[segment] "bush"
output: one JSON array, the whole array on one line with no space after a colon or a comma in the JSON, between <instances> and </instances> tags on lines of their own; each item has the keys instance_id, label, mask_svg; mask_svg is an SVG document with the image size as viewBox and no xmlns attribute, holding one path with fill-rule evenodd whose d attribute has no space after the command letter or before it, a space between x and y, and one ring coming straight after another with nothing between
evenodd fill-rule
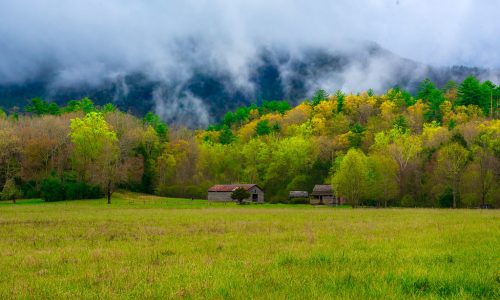
<instances>
[{"instance_id":1,"label":"bush","mask_svg":"<svg viewBox=\"0 0 500 300\"><path fill-rule=\"evenodd\" d=\"M299 198L292 198L287 202L290 204L310 204L310 199L306 197L301 197Z\"/></svg>"},{"instance_id":2,"label":"bush","mask_svg":"<svg viewBox=\"0 0 500 300\"><path fill-rule=\"evenodd\" d=\"M104 195L98 186L91 186L87 184L83 183L75 182L67 182L63 184L65 192L65 198L73 200L80 199L95 199L102 198Z\"/></svg>"},{"instance_id":3,"label":"bush","mask_svg":"<svg viewBox=\"0 0 500 300\"><path fill-rule=\"evenodd\" d=\"M56 201L70 200L85 199L98 199L103 197L104 195L101 190L98 186L92 186L85 183L70 181L65 182L55 177L51 177L46 179L42 180L40 189L42 197L45 201L51 202Z\"/></svg>"},{"instance_id":4,"label":"bush","mask_svg":"<svg viewBox=\"0 0 500 300\"><path fill-rule=\"evenodd\" d=\"M179 185L173 185L169 186L165 185L159 185L156 189L155 194L162 196L175 197L183 198L187 198L206 199L207 196L206 187L202 185L191 185L187 186Z\"/></svg>"},{"instance_id":5,"label":"bush","mask_svg":"<svg viewBox=\"0 0 500 300\"><path fill-rule=\"evenodd\" d=\"M203 187L196 185L190 185L185 188L185 196L189 198L203 199L207 197L207 194L206 189L203 188Z\"/></svg>"},{"instance_id":6,"label":"bush","mask_svg":"<svg viewBox=\"0 0 500 300\"><path fill-rule=\"evenodd\" d=\"M40 191L38 189L35 181L30 181L26 182L21 185L21 189L23 197L23 198L28 199L38 198L41 197Z\"/></svg>"},{"instance_id":7,"label":"bush","mask_svg":"<svg viewBox=\"0 0 500 300\"><path fill-rule=\"evenodd\" d=\"M283 199L278 196L272 196L271 198L270 196L268 202L272 204L285 203L287 202L283 202Z\"/></svg>"},{"instance_id":8,"label":"bush","mask_svg":"<svg viewBox=\"0 0 500 300\"><path fill-rule=\"evenodd\" d=\"M405 194L407 195L404 195L400 202L401 206L404 207L414 207L415 205L415 201L412 195L409 194Z\"/></svg>"},{"instance_id":9,"label":"bush","mask_svg":"<svg viewBox=\"0 0 500 300\"><path fill-rule=\"evenodd\" d=\"M65 200L65 193L64 188L60 180L56 178L52 177L51 177L41 181L40 187L41 195L44 201L51 202L57 201L61 201Z\"/></svg>"},{"instance_id":10,"label":"bush","mask_svg":"<svg viewBox=\"0 0 500 300\"><path fill-rule=\"evenodd\" d=\"M448 187L439 195L438 199L439 207L444 208L448 208L452 207L453 203L453 192L451 188L449 187Z\"/></svg>"},{"instance_id":11,"label":"bush","mask_svg":"<svg viewBox=\"0 0 500 300\"><path fill-rule=\"evenodd\" d=\"M361 206L372 207L377 207L378 205L378 201L374 199L366 199L361 201L360 200L360 204Z\"/></svg>"}]
</instances>

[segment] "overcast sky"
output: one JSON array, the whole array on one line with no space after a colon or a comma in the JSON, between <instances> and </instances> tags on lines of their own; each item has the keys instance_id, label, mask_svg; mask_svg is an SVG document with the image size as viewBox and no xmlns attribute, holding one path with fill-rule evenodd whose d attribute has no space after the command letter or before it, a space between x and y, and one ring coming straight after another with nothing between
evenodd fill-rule
<instances>
[{"instance_id":1,"label":"overcast sky","mask_svg":"<svg viewBox=\"0 0 500 300\"><path fill-rule=\"evenodd\" d=\"M185 0L179 1L151 0L0 0L0 82L25 80L45 67L56 67L60 77L69 82L82 80L95 81L118 74L141 70L159 77L183 76L182 64L188 61L228 66L234 73L238 73L260 45L278 44L292 49L302 46L318 46L348 49L360 41L373 41L401 56L434 65L463 65L496 68L500 67L500 41L499 0L319 0ZM204 47L196 47L187 52L179 44L185 45L188 40L199 42Z\"/></svg>"}]
</instances>

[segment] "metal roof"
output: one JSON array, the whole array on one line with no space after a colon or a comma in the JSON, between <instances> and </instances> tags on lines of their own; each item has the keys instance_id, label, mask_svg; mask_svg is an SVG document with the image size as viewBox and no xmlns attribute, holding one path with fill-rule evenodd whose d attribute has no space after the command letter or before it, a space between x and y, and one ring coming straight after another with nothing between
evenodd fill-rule
<instances>
[{"instance_id":1,"label":"metal roof","mask_svg":"<svg viewBox=\"0 0 500 300\"><path fill-rule=\"evenodd\" d=\"M289 197L296 198L308 197L308 192L306 191L290 191L289 193Z\"/></svg>"},{"instance_id":2,"label":"metal roof","mask_svg":"<svg viewBox=\"0 0 500 300\"><path fill-rule=\"evenodd\" d=\"M256 186L258 185L254 184L230 184L228 185L215 185L208 189L208 192L231 192L238 188L243 188L247 191Z\"/></svg>"},{"instance_id":3,"label":"metal roof","mask_svg":"<svg viewBox=\"0 0 500 300\"><path fill-rule=\"evenodd\" d=\"M323 195L327 194L328 195L332 195L333 193L333 189L331 185L315 185L315 186L313 190L312 195Z\"/></svg>"}]
</instances>

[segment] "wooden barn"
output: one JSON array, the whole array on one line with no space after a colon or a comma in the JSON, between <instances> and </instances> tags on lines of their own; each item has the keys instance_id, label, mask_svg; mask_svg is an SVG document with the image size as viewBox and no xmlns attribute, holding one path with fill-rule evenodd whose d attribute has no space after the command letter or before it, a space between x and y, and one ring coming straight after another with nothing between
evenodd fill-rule
<instances>
[{"instance_id":1,"label":"wooden barn","mask_svg":"<svg viewBox=\"0 0 500 300\"><path fill-rule=\"evenodd\" d=\"M208 189L208 195L207 199L210 201L224 202L228 202L235 201L230 197L233 191L238 188L244 188L251 196L243 201L245 202L264 203L264 192L258 185L254 184L230 184L226 185L215 185Z\"/></svg>"},{"instance_id":2,"label":"wooden barn","mask_svg":"<svg viewBox=\"0 0 500 300\"><path fill-rule=\"evenodd\" d=\"M314 205L337 205L339 204L336 198L333 193L333 189L331 185L315 185L315 186L311 195L310 203Z\"/></svg>"},{"instance_id":3,"label":"wooden barn","mask_svg":"<svg viewBox=\"0 0 500 300\"><path fill-rule=\"evenodd\" d=\"M309 193L306 191L290 191L289 194L289 199L303 198L307 198L309 197Z\"/></svg>"}]
</instances>

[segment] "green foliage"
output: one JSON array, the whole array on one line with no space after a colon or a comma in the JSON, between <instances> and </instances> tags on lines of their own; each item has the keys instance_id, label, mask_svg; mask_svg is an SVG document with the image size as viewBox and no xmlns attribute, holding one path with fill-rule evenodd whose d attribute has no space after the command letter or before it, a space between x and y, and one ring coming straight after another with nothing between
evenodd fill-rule
<instances>
[{"instance_id":1,"label":"green foliage","mask_svg":"<svg viewBox=\"0 0 500 300\"><path fill-rule=\"evenodd\" d=\"M345 197L352 206L357 206L367 192L369 173L366 155L362 151L355 149L350 149L347 153L341 160L338 170L334 170L334 175L332 181L334 189L340 197Z\"/></svg>"},{"instance_id":2,"label":"green foliage","mask_svg":"<svg viewBox=\"0 0 500 300\"><path fill-rule=\"evenodd\" d=\"M244 199L246 199L250 197L251 196L244 188L238 187L240 188L236 188L231 194L231 199L235 200L240 204L242 204Z\"/></svg>"},{"instance_id":3,"label":"green foliage","mask_svg":"<svg viewBox=\"0 0 500 300\"><path fill-rule=\"evenodd\" d=\"M165 185L161 184L155 189L155 194L163 196L176 197L186 198L201 199L206 199L206 187L198 185Z\"/></svg>"},{"instance_id":4,"label":"green foliage","mask_svg":"<svg viewBox=\"0 0 500 300\"><path fill-rule=\"evenodd\" d=\"M226 126L230 127L235 121L235 117L233 113L234 112L228 112L224 115L222 123Z\"/></svg>"},{"instance_id":5,"label":"green foliage","mask_svg":"<svg viewBox=\"0 0 500 300\"><path fill-rule=\"evenodd\" d=\"M7 115L5 111L0 107L0 120L8 118L7 117Z\"/></svg>"},{"instance_id":6,"label":"green foliage","mask_svg":"<svg viewBox=\"0 0 500 300\"><path fill-rule=\"evenodd\" d=\"M259 121L256 126L255 132L257 136L262 136L267 135L271 133L271 128L269 124L269 120L261 120L263 121Z\"/></svg>"},{"instance_id":7,"label":"green foliage","mask_svg":"<svg viewBox=\"0 0 500 300\"><path fill-rule=\"evenodd\" d=\"M408 107L414 105L416 101L411 95L408 91L400 89L399 87L395 87L394 89L390 89L387 93L387 98L395 103L398 107L402 107L406 106Z\"/></svg>"},{"instance_id":8,"label":"green foliage","mask_svg":"<svg viewBox=\"0 0 500 300\"><path fill-rule=\"evenodd\" d=\"M409 125L407 120L404 116L400 115L394 120L393 125L394 127L403 132L405 132L409 129Z\"/></svg>"},{"instance_id":9,"label":"green foliage","mask_svg":"<svg viewBox=\"0 0 500 300\"><path fill-rule=\"evenodd\" d=\"M110 127L101 113L94 112L90 112L83 118L76 118L71 120L70 128L71 128L70 136L73 147L73 162L75 169L79 172L81 181L94 185L98 185L106 192L108 204L111 204L111 198L115 185L121 181L124 173L119 169L121 168L119 141L116 133Z\"/></svg>"},{"instance_id":10,"label":"green foliage","mask_svg":"<svg viewBox=\"0 0 500 300\"><path fill-rule=\"evenodd\" d=\"M342 112L343 108L344 101L345 97L344 93L340 90L337 90L335 94L337 101L337 111L338 113Z\"/></svg>"},{"instance_id":11,"label":"green foliage","mask_svg":"<svg viewBox=\"0 0 500 300\"><path fill-rule=\"evenodd\" d=\"M285 101L263 101L262 105L258 107L258 110L261 116L265 114L277 112L278 113L283 114L289 110L291 109L291 107L289 103Z\"/></svg>"},{"instance_id":12,"label":"green foliage","mask_svg":"<svg viewBox=\"0 0 500 300\"><path fill-rule=\"evenodd\" d=\"M414 198L411 194L406 194L401 198L400 205L403 207L414 207L416 206L416 202Z\"/></svg>"},{"instance_id":13,"label":"green foliage","mask_svg":"<svg viewBox=\"0 0 500 300\"><path fill-rule=\"evenodd\" d=\"M157 132L152 125L148 125L143 135L137 150L142 156L143 160L143 173L141 179L141 191L148 193L152 193L154 190L154 179L156 175L155 168L155 162L157 158L160 153L160 138Z\"/></svg>"},{"instance_id":14,"label":"green foliage","mask_svg":"<svg viewBox=\"0 0 500 300\"><path fill-rule=\"evenodd\" d=\"M144 116L143 120L143 124L146 126L150 126L155 129L156 132L161 141L168 141L168 125L164 122L163 122L159 116L150 112L149 112Z\"/></svg>"},{"instance_id":15,"label":"green foliage","mask_svg":"<svg viewBox=\"0 0 500 300\"><path fill-rule=\"evenodd\" d=\"M297 184L297 186L289 186L295 189L304 184L304 180L299 175L308 174L311 169L312 161L313 146L306 138L299 136L293 137L271 141L270 153L267 161L265 161L262 169L267 170L264 179L266 183L265 188L272 194L283 193L284 199L288 199L288 190L285 189L291 184Z\"/></svg>"},{"instance_id":16,"label":"green foliage","mask_svg":"<svg viewBox=\"0 0 500 300\"><path fill-rule=\"evenodd\" d=\"M482 85L481 85L480 81L473 76L468 76L461 84L458 89L458 105L476 105L482 108L485 113L489 113L490 98L492 91L494 87L490 83L486 82Z\"/></svg>"},{"instance_id":17,"label":"green foliage","mask_svg":"<svg viewBox=\"0 0 500 300\"><path fill-rule=\"evenodd\" d=\"M210 126L206 131L174 128L169 142L168 126L156 115L149 112L142 120L126 113L117 112L111 103L97 110L89 99L71 101L61 113L72 112L71 117L86 115L71 121L70 129L67 124L68 116L47 116L39 119L35 116L50 113L49 104L41 100L33 100L32 113L2 120L0 132L0 187L9 179L15 177L26 198L39 196L40 182L50 174L62 182L65 198L85 197L81 183L98 186L103 190L112 190L113 186L136 191L166 195L203 197L207 187L217 183L238 182L255 182L265 189L267 201L286 203L290 189L311 191L315 184L329 182L341 169L347 151L353 147L363 153L367 175L360 196L353 202L379 206L403 204L402 195L412 195L414 206L435 206L442 190L450 185L458 202L472 206L482 203L500 204L497 166L500 162L500 123L494 117L498 114L484 115L476 105L460 106L455 83L448 83L441 92L432 82L425 80L421 85L418 96L423 99L416 102L407 91L397 88L391 89L383 96L372 92L345 95L339 90L332 98L320 91L314 97L314 106L308 101L292 109L286 101L264 101L260 106L254 105L239 108L226 114L221 124ZM468 152L469 159L459 177L449 177L453 156L444 153L449 143L457 144ZM484 95L495 98L498 88L490 82L484 82L479 84ZM78 177L69 179L61 177L69 169L75 170Z\"/></svg>"},{"instance_id":18,"label":"green foliage","mask_svg":"<svg viewBox=\"0 0 500 300\"><path fill-rule=\"evenodd\" d=\"M96 110L93 101L86 97L80 100L72 100L68 102L67 106L63 108L64 113L65 112L76 112L81 111L85 113L86 114L97 111Z\"/></svg>"},{"instance_id":19,"label":"green foliage","mask_svg":"<svg viewBox=\"0 0 500 300\"><path fill-rule=\"evenodd\" d=\"M112 112L116 112L118 110L116 106L115 105L111 103L109 103L105 104L102 108L101 111L105 113Z\"/></svg>"},{"instance_id":20,"label":"green foliage","mask_svg":"<svg viewBox=\"0 0 500 300\"><path fill-rule=\"evenodd\" d=\"M285 101L263 101L259 107L254 104L246 107L241 107L237 108L234 112L228 112L223 116L222 121L222 125L213 125L209 126L209 130L221 130L226 126L230 128L234 125L240 126L249 121L250 117L250 112L253 110L258 111L258 116L263 116L270 113L278 113L283 114L287 111L291 109L290 105Z\"/></svg>"},{"instance_id":21,"label":"green foliage","mask_svg":"<svg viewBox=\"0 0 500 300\"><path fill-rule=\"evenodd\" d=\"M446 187L444 191L438 196L438 201L439 207L444 208L451 208L453 205L453 189L450 187Z\"/></svg>"},{"instance_id":22,"label":"green foliage","mask_svg":"<svg viewBox=\"0 0 500 300\"><path fill-rule=\"evenodd\" d=\"M110 151L109 147L113 144L117 142L117 138L116 133L112 131L101 113L93 112L89 112L83 119L77 118L71 120L71 132L70 134L71 140L74 145L74 153L76 156L76 162L77 164L93 162L97 161L102 153L105 151Z\"/></svg>"},{"instance_id":23,"label":"green foliage","mask_svg":"<svg viewBox=\"0 0 500 300\"><path fill-rule=\"evenodd\" d=\"M318 89L311 98L311 104L314 106L318 105L321 101L323 101L327 99L329 95L328 94L325 90L321 89Z\"/></svg>"},{"instance_id":24,"label":"green foliage","mask_svg":"<svg viewBox=\"0 0 500 300\"><path fill-rule=\"evenodd\" d=\"M442 120L441 105L445 100L443 92L434 85L435 84L428 79L426 79L420 84L418 92L417 98L422 100L429 105L429 110L425 113L425 117L427 122L434 121L441 122Z\"/></svg>"},{"instance_id":25,"label":"green foliage","mask_svg":"<svg viewBox=\"0 0 500 300\"><path fill-rule=\"evenodd\" d=\"M15 179L8 179L5 183L2 190L0 197L3 200L11 200L15 203L17 199L21 197L22 195L21 191L18 188L14 180Z\"/></svg>"},{"instance_id":26,"label":"green foliage","mask_svg":"<svg viewBox=\"0 0 500 300\"><path fill-rule=\"evenodd\" d=\"M38 116L47 115L58 115L62 112L60 108L57 104L53 102L49 102L45 101L40 98L34 98L32 99L31 99L29 104L25 107L25 111L33 114Z\"/></svg>"},{"instance_id":27,"label":"green foliage","mask_svg":"<svg viewBox=\"0 0 500 300\"><path fill-rule=\"evenodd\" d=\"M50 177L52 178L48 178L41 181L40 187L42 198L46 201L51 202L58 201L62 201L66 198L63 184L62 183L58 178Z\"/></svg>"},{"instance_id":28,"label":"green foliage","mask_svg":"<svg viewBox=\"0 0 500 300\"><path fill-rule=\"evenodd\" d=\"M29 181L22 183L21 188L23 198L28 199L38 198L41 196L40 193L39 189L38 189L36 181L32 180L29 180Z\"/></svg>"},{"instance_id":29,"label":"green foliage","mask_svg":"<svg viewBox=\"0 0 500 300\"><path fill-rule=\"evenodd\" d=\"M447 184L452 188L453 194L453 208L456 208L458 206L459 198L459 188L461 184L462 173L469 162L470 158L470 152L464 147L459 143L453 142L440 149L438 156L438 168L443 175L446 180Z\"/></svg>"},{"instance_id":30,"label":"green foliage","mask_svg":"<svg viewBox=\"0 0 500 300\"><path fill-rule=\"evenodd\" d=\"M41 181L40 185L40 189L42 197L44 201L51 202L68 200L89 199L95 199L102 198L103 194L98 186L93 186L82 182L78 182L71 180L62 180L56 177L50 177Z\"/></svg>"},{"instance_id":31,"label":"green foliage","mask_svg":"<svg viewBox=\"0 0 500 300\"><path fill-rule=\"evenodd\" d=\"M299 198L293 198L288 201L289 204L310 204L310 199L306 197L301 197Z\"/></svg>"},{"instance_id":32,"label":"green foliage","mask_svg":"<svg viewBox=\"0 0 500 300\"><path fill-rule=\"evenodd\" d=\"M221 132L219 138L219 142L224 145L231 144L236 138L230 128L226 126L224 126L224 128Z\"/></svg>"},{"instance_id":33,"label":"green foliage","mask_svg":"<svg viewBox=\"0 0 500 300\"><path fill-rule=\"evenodd\" d=\"M361 147L364 135L365 129L361 124L357 123L356 123L352 125L350 129L350 133L348 139L351 147L357 148Z\"/></svg>"},{"instance_id":34,"label":"green foliage","mask_svg":"<svg viewBox=\"0 0 500 300\"><path fill-rule=\"evenodd\" d=\"M375 154L368 157L368 197L376 201L379 207L383 201L385 207L387 207L389 201L397 199L399 192L399 188L397 180L398 170L398 165L392 158L385 155L377 155Z\"/></svg>"}]
</instances>

